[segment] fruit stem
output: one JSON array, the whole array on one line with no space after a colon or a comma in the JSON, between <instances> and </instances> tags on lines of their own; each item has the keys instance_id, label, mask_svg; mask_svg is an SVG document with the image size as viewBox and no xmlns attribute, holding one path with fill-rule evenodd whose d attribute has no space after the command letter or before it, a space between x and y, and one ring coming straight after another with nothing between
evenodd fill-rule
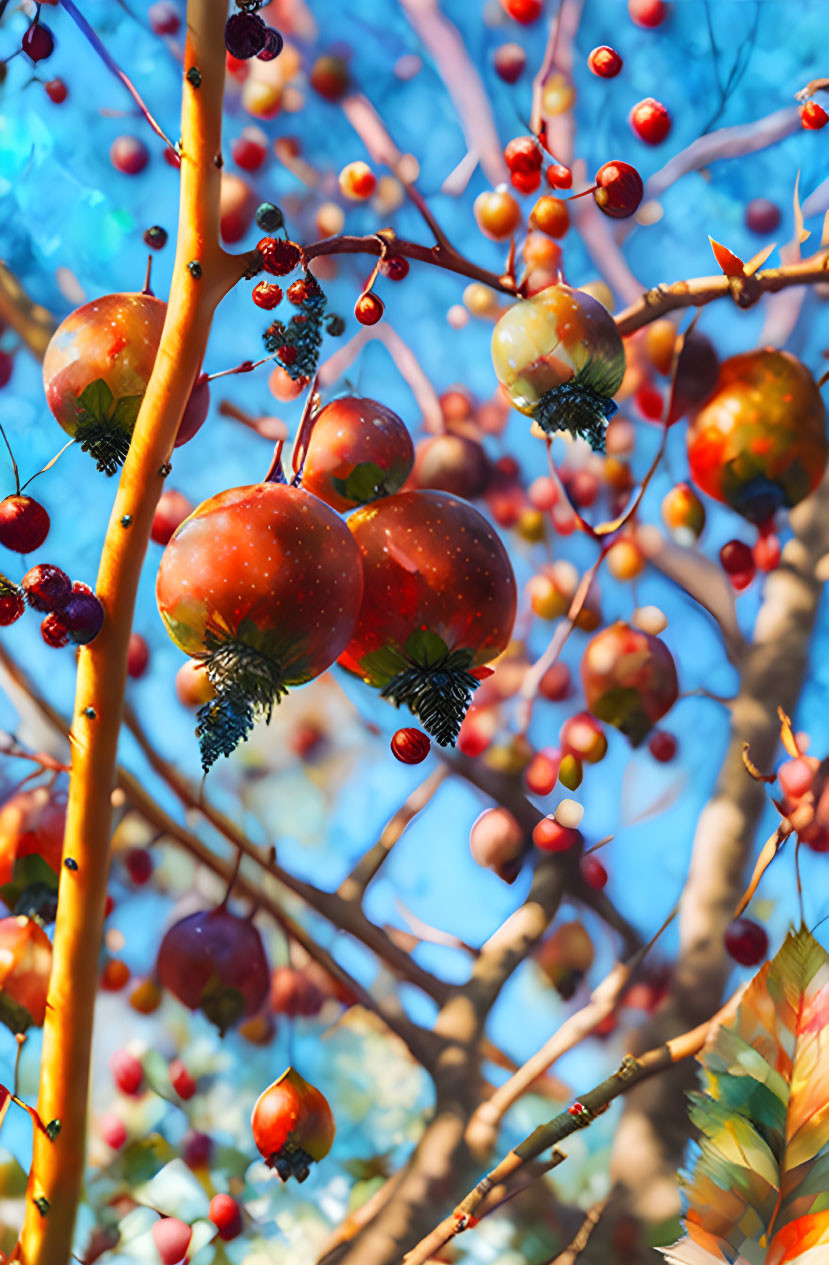
<instances>
[{"instance_id":1,"label":"fruit stem","mask_svg":"<svg viewBox=\"0 0 829 1265\"><path fill-rule=\"evenodd\" d=\"M138 583L155 509L178 427L203 358L215 306L243 273L243 261L233 261L218 244L220 169L213 160L220 151L224 69L224 27L228 5L211 0L189 0L184 68L198 64L203 80L199 91L184 80L181 129L183 145L178 243L167 311L159 349L122 472L102 553L96 588L107 616L98 638L80 651L71 740L73 755L64 849L76 861L76 869L61 868L53 963L43 1036L38 1109L42 1120L60 1119L63 1128L53 1141L36 1129L24 1222L15 1258L24 1265L64 1265L71 1259L73 1230L83 1177L92 1027L106 895L115 766L126 678L127 651ZM61 1L77 22L87 26L70 0ZM186 265L195 259L201 263L201 277L195 278ZM123 516L131 515L131 531L122 530Z\"/></svg>"},{"instance_id":2,"label":"fruit stem","mask_svg":"<svg viewBox=\"0 0 829 1265\"><path fill-rule=\"evenodd\" d=\"M21 495L21 488L18 467L8 439L2 426L0 423L0 431L11 461L16 485L16 495Z\"/></svg>"}]
</instances>

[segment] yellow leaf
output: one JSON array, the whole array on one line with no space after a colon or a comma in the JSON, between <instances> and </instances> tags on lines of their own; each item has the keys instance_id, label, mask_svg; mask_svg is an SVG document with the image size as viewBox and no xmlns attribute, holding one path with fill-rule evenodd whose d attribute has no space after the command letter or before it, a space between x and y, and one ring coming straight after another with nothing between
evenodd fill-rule
<instances>
[{"instance_id":1,"label":"yellow leaf","mask_svg":"<svg viewBox=\"0 0 829 1265\"><path fill-rule=\"evenodd\" d=\"M748 277L752 276L762 265L768 258L776 246L776 241L761 250L746 263L744 269L745 275Z\"/></svg>"},{"instance_id":2,"label":"yellow leaf","mask_svg":"<svg viewBox=\"0 0 829 1265\"><path fill-rule=\"evenodd\" d=\"M788 754L794 758L799 757L801 753L795 739L790 719L783 709L778 706L778 714L781 724L781 741Z\"/></svg>"},{"instance_id":3,"label":"yellow leaf","mask_svg":"<svg viewBox=\"0 0 829 1265\"><path fill-rule=\"evenodd\" d=\"M799 196L799 184L800 170L798 170L794 188L793 205L794 209L795 233L797 243L801 244L807 240L811 232L805 229L802 211Z\"/></svg>"}]
</instances>

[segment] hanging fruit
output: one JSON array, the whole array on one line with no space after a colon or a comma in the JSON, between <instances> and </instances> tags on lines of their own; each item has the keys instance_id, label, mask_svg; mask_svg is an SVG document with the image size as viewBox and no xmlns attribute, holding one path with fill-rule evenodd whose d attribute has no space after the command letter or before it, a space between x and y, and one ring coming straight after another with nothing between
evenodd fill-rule
<instances>
[{"instance_id":1,"label":"hanging fruit","mask_svg":"<svg viewBox=\"0 0 829 1265\"><path fill-rule=\"evenodd\" d=\"M283 1182L293 1175L300 1183L308 1177L312 1163L321 1161L330 1151L335 1135L335 1124L331 1108L320 1090L306 1081L293 1067L289 1067L280 1077L262 1093L254 1106L251 1123L254 1140L269 1167L274 1168Z\"/></svg>"},{"instance_id":2,"label":"hanging fruit","mask_svg":"<svg viewBox=\"0 0 829 1265\"><path fill-rule=\"evenodd\" d=\"M228 755L249 733L257 716L267 718L289 687L309 681L330 666L345 647L352 632L362 593L360 556L351 533L339 517L314 495L282 483L266 483L227 490L205 501L177 529L161 557L156 588L158 607L170 637L187 654L203 662L216 695L199 710L197 730L205 772L221 754Z\"/></svg>"},{"instance_id":3,"label":"hanging fruit","mask_svg":"<svg viewBox=\"0 0 829 1265\"><path fill-rule=\"evenodd\" d=\"M153 367L166 314L167 304L151 295L142 293L118 293L102 296L74 310L60 324L48 344L43 361L43 377L47 406L65 431L96 461L99 470L110 475L122 464L128 450L132 431ZM193 416L210 400L204 384L195 385L200 394L188 420L191 438Z\"/></svg>"},{"instance_id":4,"label":"hanging fruit","mask_svg":"<svg viewBox=\"0 0 829 1265\"><path fill-rule=\"evenodd\" d=\"M616 727L627 736L633 746L641 745L651 729L670 709L678 697L678 683L673 658L664 643L657 637L618 621L595 635L585 649L581 665L582 680L588 709L598 718Z\"/></svg>"},{"instance_id":5,"label":"hanging fruit","mask_svg":"<svg viewBox=\"0 0 829 1265\"><path fill-rule=\"evenodd\" d=\"M52 946L48 936L35 921L25 916L14 916L0 920L0 1021L16 1034L23 1033L32 1025L41 1026L44 1021L52 958Z\"/></svg>"},{"instance_id":6,"label":"hanging fruit","mask_svg":"<svg viewBox=\"0 0 829 1265\"><path fill-rule=\"evenodd\" d=\"M26 892L34 908L46 919L46 909L55 905L65 825L66 795L62 790L42 786L17 791L0 808L0 898L13 910Z\"/></svg>"},{"instance_id":7,"label":"hanging fruit","mask_svg":"<svg viewBox=\"0 0 829 1265\"><path fill-rule=\"evenodd\" d=\"M413 491L386 498L353 513L347 522L363 559L364 595L353 634L339 662L398 706L406 705L441 746L454 743L478 680L473 672L503 652L511 635L516 609L516 584L508 554L489 522L470 504L445 492Z\"/></svg>"},{"instance_id":8,"label":"hanging fruit","mask_svg":"<svg viewBox=\"0 0 829 1265\"><path fill-rule=\"evenodd\" d=\"M409 476L414 460L414 449L408 429L396 413L374 400L355 396L345 396L326 405L315 417L302 470L302 486L338 511L345 511L397 492Z\"/></svg>"},{"instance_id":9,"label":"hanging fruit","mask_svg":"<svg viewBox=\"0 0 829 1265\"><path fill-rule=\"evenodd\" d=\"M781 507L790 508L802 501L820 482L827 460L824 404L811 372L790 353L767 348L734 356L723 362L714 392L692 420L688 430L688 453L691 476L698 487L755 524L767 523Z\"/></svg>"},{"instance_id":10,"label":"hanging fruit","mask_svg":"<svg viewBox=\"0 0 829 1265\"><path fill-rule=\"evenodd\" d=\"M268 996L270 984L270 974L261 938L252 922L231 913L223 904L214 909L191 914L170 927L160 944L157 961L157 973L161 984L191 1010L201 1010L223 1035L226 1030L259 1010Z\"/></svg>"},{"instance_id":11,"label":"hanging fruit","mask_svg":"<svg viewBox=\"0 0 829 1265\"><path fill-rule=\"evenodd\" d=\"M624 346L612 317L596 299L565 284L550 285L531 298L509 307L493 330L492 351L495 372L515 409L532 417L549 435L561 429L586 438L595 451L604 451L607 420L617 408L611 397L620 388L625 370Z\"/></svg>"}]
</instances>

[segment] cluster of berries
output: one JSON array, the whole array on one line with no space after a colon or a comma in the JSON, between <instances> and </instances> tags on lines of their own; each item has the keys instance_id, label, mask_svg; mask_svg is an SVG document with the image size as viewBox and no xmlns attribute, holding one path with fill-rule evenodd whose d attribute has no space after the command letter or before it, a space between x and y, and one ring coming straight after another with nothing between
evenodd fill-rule
<instances>
[{"instance_id":1,"label":"cluster of berries","mask_svg":"<svg viewBox=\"0 0 829 1265\"><path fill-rule=\"evenodd\" d=\"M281 53L283 46L283 39L280 33L266 24L256 11L262 5L262 0L237 0L237 6L241 11L228 17L225 29L225 45L231 56L239 60L247 60L255 57L263 61L273 60Z\"/></svg>"}]
</instances>

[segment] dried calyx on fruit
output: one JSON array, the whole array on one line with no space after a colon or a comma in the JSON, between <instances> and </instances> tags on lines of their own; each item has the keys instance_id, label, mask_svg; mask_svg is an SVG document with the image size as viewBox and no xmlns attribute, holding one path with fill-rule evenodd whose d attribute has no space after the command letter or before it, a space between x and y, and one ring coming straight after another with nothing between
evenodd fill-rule
<instances>
[{"instance_id":1,"label":"dried calyx on fruit","mask_svg":"<svg viewBox=\"0 0 829 1265\"><path fill-rule=\"evenodd\" d=\"M251 1123L254 1140L269 1167L274 1168L283 1182L292 1176L301 1183L309 1176L311 1163L321 1161L330 1151L335 1135L335 1124L331 1108L320 1090L305 1080L293 1067L288 1067L282 1076L264 1091L254 1106Z\"/></svg>"},{"instance_id":2,"label":"dried calyx on fruit","mask_svg":"<svg viewBox=\"0 0 829 1265\"><path fill-rule=\"evenodd\" d=\"M595 451L604 451L606 423L617 407L611 396L620 388L625 370L625 350L613 318L596 299L565 284L550 285L530 299L521 301L506 311L494 328L492 339L492 355L496 374L514 408L532 417L549 435L561 429L586 439Z\"/></svg>"}]
</instances>

